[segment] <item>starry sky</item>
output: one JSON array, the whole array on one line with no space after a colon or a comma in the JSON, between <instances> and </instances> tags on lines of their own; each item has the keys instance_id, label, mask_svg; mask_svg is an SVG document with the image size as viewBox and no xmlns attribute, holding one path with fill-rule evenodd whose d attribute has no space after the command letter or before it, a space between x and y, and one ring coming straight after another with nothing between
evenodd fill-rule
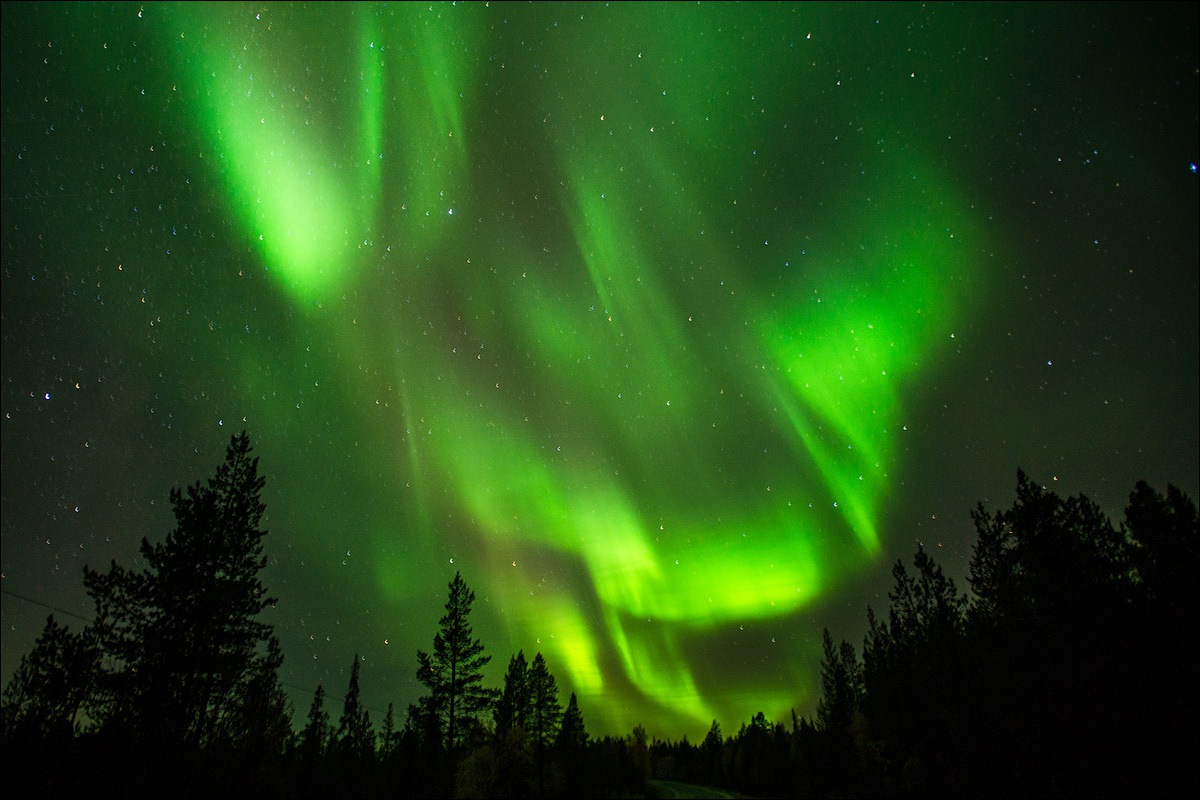
<instances>
[{"instance_id":1,"label":"starry sky","mask_svg":"<svg viewBox=\"0 0 1200 800\"><path fill-rule=\"evenodd\" d=\"M269 613L287 658L281 674L302 718L318 681L340 698L355 654L373 719L417 700L416 648L429 649L456 569L477 594L472 622L490 654L492 686L515 651L543 652L565 696L575 691L592 734L620 734L643 722L653 735L699 739L714 718L730 733L760 709L772 718L815 709L822 628L860 644L868 605L886 609L891 564L923 544L964 587L975 503L1008 507L1018 467L1061 494L1086 493L1117 518L1137 479L1198 495L1198 42L1195 4L543 4L4 4L3 10L2 215L3 292L2 648L5 683L52 609L77 630L91 614L81 568L139 564L137 543L171 531L170 489L212 475L233 433L248 429L266 479L267 585L280 601Z\"/></svg>"}]
</instances>

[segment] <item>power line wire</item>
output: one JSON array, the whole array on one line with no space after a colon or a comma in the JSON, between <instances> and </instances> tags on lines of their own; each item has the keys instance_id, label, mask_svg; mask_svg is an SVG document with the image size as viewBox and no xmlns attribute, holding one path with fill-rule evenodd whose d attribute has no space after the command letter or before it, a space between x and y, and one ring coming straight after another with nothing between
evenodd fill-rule
<instances>
[{"instance_id":1,"label":"power line wire","mask_svg":"<svg viewBox=\"0 0 1200 800\"><path fill-rule=\"evenodd\" d=\"M62 608L45 603L12 591L7 589L0 589L3 593L17 598L32 604L46 608L88 623L92 622L93 620Z\"/></svg>"}]
</instances>

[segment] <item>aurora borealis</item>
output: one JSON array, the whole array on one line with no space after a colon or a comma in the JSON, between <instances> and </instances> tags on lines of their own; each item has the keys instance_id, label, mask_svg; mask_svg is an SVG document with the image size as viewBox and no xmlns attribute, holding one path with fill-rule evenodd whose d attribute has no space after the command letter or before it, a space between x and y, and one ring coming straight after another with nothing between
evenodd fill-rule
<instances>
[{"instance_id":1,"label":"aurora borealis","mask_svg":"<svg viewBox=\"0 0 1200 800\"><path fill-rule=\"evenodd\" d=\"M575 690L590 731L700 737L714 717L730 732L760 709L773 718L815 706L822 627L858 644L868 604L885 607L891 563L924 543L963 585L975 502L1008 503L1018 466L1063 494L1085 492L1116 516L1136 479L1197 494L1197 36L1195 7L1054 5L500 3L258 4L5 4L3 27L3 679L42 627L47 605L87 617L82 565L136 564L138 541L170 530L169 489L210 475L233 432L248 429L266 479L268 583L298 715L318 682L339 697L356 653L373 718L417 700L415 649L429 647L455 569L476 592L475 629L492 655L495 685L510 654L543 652L564 697Z\"/></svg>"}]
</instances>

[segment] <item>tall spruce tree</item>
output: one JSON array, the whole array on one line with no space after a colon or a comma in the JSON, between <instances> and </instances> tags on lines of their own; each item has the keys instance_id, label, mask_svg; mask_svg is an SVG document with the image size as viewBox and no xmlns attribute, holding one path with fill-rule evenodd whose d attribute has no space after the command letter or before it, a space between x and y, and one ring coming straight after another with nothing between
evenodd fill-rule
<instances>
[{"instance_id":1,"label":"tall spruce tree","mask_svg":"<svg viewBox=\"0 0 1200 800\"><path fill-rule=\"evenodd\" d=\"M360 698L359 671L360 665L357 653L353 659L349 684L336 736L337 746L343 756L354 761L365 761L374 756L374 738L368 710L362 706Z\"/></svg>"},{"instance_id":2,"label":"tall spruce tree","mask_svg":"<svg viewBox=\"0 0 1200 800\"><path fill-rule=\"evenodd\" d=\"M529 684L529 669L523 650L511 658L505 675L503 687L496 706L495 717L497 733L502 735L514 727L526 728L529 714L530 697Z\"/></svg>"},{"instance_id":3,"label":"tall spruce tree","mask_svg":"<svg viewBox=\"0 0 1200 800\"><path fill-rule=\"evenodd\" d=\"M435 634L432 654L419 650L417 679L429 689L426 708L432 713L444 735L445 748L452 762L457 748L465 741L474 723L493 708L498 692L482 686L483 668L491 661L479 639L474 637L469 617L475 595L467 586L460 573L449 583L449 597L445 607L446 613L439 622L439 631Z\"/></svg>"},{"instance_id":4,"label":"tall spruce tree","mask_svg":"<svg viewBox=\"0 0 1200 800\"><path fill-rule=\"evenodd\" d=\"M838 731L848 735L853 714L858 708L863 693L861 665L852 645L844 641L836 649L828 629L823 630L823 657L821 665L821 676L822 694L817 706L817 715L821 728L826 731Z\"/></svg>"},{"instance_id":5,"label":"tall spruce tree","mask_svg":"<svg viewBox=\"0 0 1200 800\"><path fill-rule=\"evenodd\" d=\"M558 703L556 681L548 669L541 652L537 653L529 670L528 681L530 703L528 729L533 745L539 783L539 794L545 797L545 768L548 755L557 738L562 717L562 710Z\"/></svg>"},{"instance_id":6,"label":"tall spruce tree","mask_svg":"<svg viewBox=\"0 0 1200 800\"><path fill-rule=\"evenodd\" d=\"M261 765L269 764L281 757L292 741L292 705L278 677L278 671L284 661L278 638L272 635L268 642L267 651L257 662L255 668L246 674L242 689L237 693L234 704L222 720L222 738L254 764Z\"/></svg>"},{"instance_id":7,"label":"tall spruce tree","mask_svg":"<svg viewBox=\"0 0 1200 800\"><path fill-rule=\"evenodd\" d=\"M399 745L400 733L395 726L394 704L389 701L381 730L378 735L378 751L381 759L386 760L391 759L395 754Z\"/></svg>"},{"instance_id":8,"label":"tall spruce tree","mask_svg":"<svg viewBox=\"0 0 1200 800\"><path fill-rule=\"evenodd\" d=\"M587 747L589 736L586 730L583 717L578 705L576 694L572 692L569 698L567 707L563 715L556 742L556 747L562 752L583 752Z\"/></svg>"},{"instance_id":9,"label":"tall spruce tree","mask_svg":"<svg viewBox=\"0 0 1200 800\"><path fill-rule=\"evenodd\" d=\"M325 692L322 685L318 683L308 714L306 724L300 735L300 742L299 746L301 759L306 763L311 765L320 761L325 755L331 736L331 729L328 712L324 707Z\"/></svg>"},{"instance_id":10,"label":"tall spruce tree","mask_svg":"<svg viewBox=\"0 0 1200 800\"><path fill-rule=\"evenodd\" d=\"M262 542L266 532L258 527L265 508L261 495L264 484L246 432L232 436L224 462L208 482L170 491L176 526L163 543L152 544L144 538L140 550L147 569L131 573L114 562L106 575L85 567L85 586L96 604L94 628L108 667L103 674L110 703L99 714L108 723L123 722L129 735L164 746L185 746L192 749L209 747L224 715L238 706L238 693L261 664L260 656L271 636L271 628L256 617L273 602L258 574L267 564Z\"/></svg>"},{"instance_id":11,"label":"tall spruce tree","mask_svg":"<svg viewBox=\"0 0 1200 800\"><path fill-rule=\"evenodd\" d=\"M3 733L5 740L17 738L32 739L71 736L77 731L79 714L91 692L99 664L100 653L91 637L86 633L73 633L50 615L31 652L22 656L18 667L4 690L2 699Z\"/></svg>"},{"instance_id":12,"label":"tall spruce tree","mask_svg":"<svg viewBox=\"0 0 1200 800\"><path fill-rule=\"evenodd\" d=\"M558 702L556 680L548 669L543 656L539 651L535 657L528 676L530 705L528 729L537 752L541 753L549 749L556 740L562 717L562 709Z\"/></svg>"},{"instance_id":13,"label":"tall spruce tree","mask_svg":"<svg viewBox=\"0 0 1200 800\"><path fill-rule=\"evenodd\" d=\"M565 773L566 783L565 788L568 796L579 796L584 792L585 786L587 751L589 738L578 703L576 694L572 692L562 719L555 745L557 757Z\"/></svg>"},{"instance_id":14,"label":"tall spruce tree","mask_svg":"<svg viewBox=\"0 0 1200 800\"><path fill-rule=\"evenodd\" d=\"M824 746L819 781L824 782L826 792L842 795L848 791L855 767L855 752L851 725L863 699L862 666L852 645L844 641L835 649L829 630L823 630L823 657L821 665L821 677L822 695L818 702L817 717Z\"/></svg>"}]
</instances>

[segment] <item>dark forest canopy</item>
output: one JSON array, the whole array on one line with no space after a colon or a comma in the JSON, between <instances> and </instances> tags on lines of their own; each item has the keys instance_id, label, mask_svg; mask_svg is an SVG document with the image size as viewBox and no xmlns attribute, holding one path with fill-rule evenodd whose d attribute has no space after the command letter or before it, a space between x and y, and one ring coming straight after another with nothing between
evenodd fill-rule
<instances>
[{"instance_id":1,"label":"dark forest canopy","mask_svg":"<svg viewBox=\"0 0 1200 800\"><path fill-rule=\"evenodd\" d=\"M344 696L318 686L301 725L277 677L285 654L260 612L275 602L258 576L266 561L261 477L247 434L235 435L213 478L170 493L177 525L161 544L142 540L143 570L135 572L113 563L105 574L85 567L84 583L97 608L94 621L75 633L52 617L2 694L5 784L31 795L592 797L657 796L668 792L659 781L682 782L769 797L1180 794L1197 790L1199 543L1195 503L1172 486L1163 494L1137 483L1118 525L1085 496L1062 498L1019 473L1013 507L972 513L977 536L966 587L961 589L921 547L910 565L896 561L888 608L867 608L868 632L859 649L825 631L819 703L814 716L771 721L758 712L730 736L715 722L702 742L652 740L640 725L625 737L591 738L576 694L564 700L542 653L511 655L501 687L485 687L483 669L492 656L470 626L474 595L459 573L453 576L431 652L417 652L413 674L427 692L399 721L390 704L378 730L360 699L360 659L355 656Z\"/></svg>"}]
</instances>

